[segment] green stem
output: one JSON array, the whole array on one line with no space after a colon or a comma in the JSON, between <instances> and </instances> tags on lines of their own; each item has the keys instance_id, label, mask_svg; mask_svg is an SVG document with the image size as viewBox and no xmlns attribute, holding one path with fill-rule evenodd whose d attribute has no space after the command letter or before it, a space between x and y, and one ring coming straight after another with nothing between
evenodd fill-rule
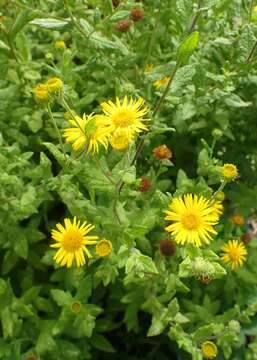
<instances>
[{"instance_id":1,"label":"green stem","mask_svg":"<svg viewBox=\"0 0 257 360\"><path fill-rule=\"evenodd\" d=\"M214 200L217 194L223 190L227 183L227 182L226 180L222 180L222 181L217 191L212 195L211 200Z\"/></svg>"},{"instance_id":2,"label":"green stem","mask_svg":"<svg viewBox=\"0 0 257 360\"><path fill-rule=\"evenodd\" d=\"M63 152L64 158L65 156L65 161L67 161L66 153L64 147L61 134L58 127L51 110L51 108L49 104L47 106L47 110L54 126L56 132L58 136L59 142Z\"/></svg>"},{"instance_id":3,"label":"green stem","mask_svg":"<svg viewBox=\"0 0 257 360\"><path fill-rule=\"evenodd\" d=\"M151 35L149 43L148 48L147 56L146 56L143 68L145 69L145 65L148 64L149 60L151 56L152 49L155 41L155 38L157 30L159 20L160 16L160 4L159 2L158 12L155 21L154 27L152 32Z\"/></svg>"},{"instance_id":4,"label":"green stem","mask_svg":"<svg viewBox=\"0 0 257 360\"><path fill-rule=\"evenodd\" d=\"M252 12L253 8L254 0L251 0L250 8L249 13L249 24L251 22L252 16Z\"/></svg>"}]
</instances>

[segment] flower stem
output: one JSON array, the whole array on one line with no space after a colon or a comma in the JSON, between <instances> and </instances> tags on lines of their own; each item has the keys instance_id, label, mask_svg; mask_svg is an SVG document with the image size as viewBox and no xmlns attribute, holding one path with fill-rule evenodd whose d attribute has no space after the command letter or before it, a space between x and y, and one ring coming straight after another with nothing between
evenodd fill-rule
<instances>
[{"instance_id":1,"label":"flower stem","mask_svg":"<svg viewBox=\"0 0 257 360\"><path fill-rule=\"evenodd\" d=\"M52 113L50 105L48 103L47 107L47 110L54 126L56 132L58 136L59 142L62 149L63 154L66 162L67 160L66 153L64 147L61 134L59 130L56 122Z\"/></svg>"},{"instance_id":2,"label":"flower stem","mask_svg":"<svg viewBox=\"0 0 257 360\"><path fill-rule=\"evenodd\" d=\"M217 191L212 195L211 200L214 200L217 194L223 190L227 183L227 182L226 180L222 180L222 181Z\"/></svg>"}]
</instances>

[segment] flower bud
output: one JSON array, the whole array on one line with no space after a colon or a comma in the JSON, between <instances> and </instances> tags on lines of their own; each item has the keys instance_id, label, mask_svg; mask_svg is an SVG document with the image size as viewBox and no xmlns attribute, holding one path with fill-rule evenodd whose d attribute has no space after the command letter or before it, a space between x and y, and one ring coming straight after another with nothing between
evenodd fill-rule
<instances>
[{"instance_id":1,"label":"flower bud","mask_svg":"<svg viewBox=\"0 0 257 360\"><path fill-rule=\"evenodd\" d=\"M213 279L209 276L200 276L198 279L201 283L207 285L211 282L212 282Z\"/></svg>"},{"instance_id":2,"label":"flower bud","mask_svg":"<svg viewBox=\"0 0 257 360\"><path fill-rule=\"evenodd\" d=\"M66 49L66 45L64 41L62 40L57 40L54 44L55 48L59 50L64 50Z\"/></svg>"},{"instance_id":3,"label":"flower bud","mask_svg":"<svg viewBox=\"0 0 257 360\"><path fill-rule=\"evenodd\" d=\"M215 198L217 201L222 202L224 201L225 197L225 193L223 191L219 191L216 195Z\"/></svg>"},{"instance_id":4,"label":"flower bud","mask_svg":"<svg viewBox=\"0 0 257 360\"><path fill-rule=\"evenodd\" d=\"M63 84L62 80L57 77L54 77L50 79L46 82L46 85L48 89L49 93L54 93L59 91L63 88Z\"/></svg>"},{"instance_id":5,"label":"flower bud","mask_svg":"<svg viewBox=\"0 0 257 360\"><path fill-rule=\"evenodd\" d=\"M229 321L228 325L229 329L236 332L237 333L239 333L241 328L240 325L240 323L236 320L232 320L230 321Z\"/></svg>"},{"instance_id":6,"label":"flower bud","mask_svg":"<svg viewBox=\"0 0 257 360\"><path fill-rule=\"evenodd\" d=\"M81 312L82 306L81 302L77 300L76 299L73 303L72 301L71 307L71 311L75 314L79 314Z\"/></svg>"},{"instance_id":7,"label":"flower bud","mask_svg":"<svg viewBox=\"0 0 257 360\"><path fill-rule=\"evenodd\" d=\"M233 164L229 164L227 163L222 166L220 170L221 174L224 179L225 180L229 182L235 180L238 175L238 171L237 167Z\"/></svg>"},{"instance_id":8,"label":"flower bud","mask_svg":"<svg viewBox=\"0 0 257 360\"><path fill-rule=\"evenodd\" d=\"M165 239L160 242L160 251L163 255L168 256L166 257L173 256L176 252L176 247L175 243L171 240L169 239Z\"/></svg>"},{"instance_id":9,"label":"flower bud","mask_svg":"<svg viewBox=\"0 0 257 360\"><path fill-rule=\"evenodd\" d=\"M96 244L96 254L101 257L105 257L109 255L112 251L112 244L109 240L103 239Z\"/></svg>"},{"instance_id":10,"label":"flower bud","mask_svg":"<svg viewBox=\"0 0 257 360\"><path fill-rule=\"evenodd\" d=\"M46 85L44 84L38 84L33 90L34 93L36 98L39 102L46 101L49 99L48 89Z\"/></svg>"},{"instance_id":11,"label":"flower bud","mask_svg":"<svg viewBox=\"0 0 257 360\"><path fill-rule=\"evenodd\" d=\"M214 138L214 139L218 140L223 136L223 132L219 129L215 128L217 129L215 129L212 131L212 135Z\"/></svg>"}]
</instances>

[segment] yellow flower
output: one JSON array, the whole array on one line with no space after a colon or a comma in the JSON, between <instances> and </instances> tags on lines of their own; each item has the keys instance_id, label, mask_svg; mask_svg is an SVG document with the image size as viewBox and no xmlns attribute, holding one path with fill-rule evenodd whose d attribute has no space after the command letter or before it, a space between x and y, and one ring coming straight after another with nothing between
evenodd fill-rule
<instances>
[{"instance_id":1,"label":"yellow flower","mask_svg":"<svg viewBox=\"0 0 257 360\"><path fill-rule=\"evenodd\" d=\"M145 68L145 72L147 73L151 73L154 67L153 64L146 64Z\"/></svg>"},{"instance_id":2,"label":"yellow flower","mask_svg":"<svg viewBox=\"0 0 257 360\"><path fill-rule=\"evenodd\" d=\"M101 257L105 257L109 255L112 251L112 244L109 240L103 239L99 241L96 246L96 254Z\"/></svg>"},{"instance_id":3,"label":"yellow flower","mask_svg":"<svg viewBox=\"0 0 257 360\"><path fill-rule=\"evenodd\" d=\"M72 301L71 307L71 311L75 314L79 314L81 312L82 306L81 302L77 300L76 299L73 303Z\"/></svg>"},{"instance_id":4,"label":"yellow flower","mask_svg":"<svg viewBox=\"0 0 257 360\"><path fill-rule=\"evenodd\" d=\"M221 174L224 179L228 181L233 181L238 175L238 171L237 167L233 164L227 164L229 163L225 164L221 167Z\"/></svg>"},{"instance_id":5,"label":"yellow flower","mask_svg":"<svg viewBox=\"0 0 257 360\"><path fill-rule=\"evenodd\" d=\"M130 136L128 136L126 129L120 128L116 130L115 130L112 136L111 143L112 147L116 150L123 150L127 148L132 141L134 139Z\"/></svg>"},{"instance_id":6,"label":"yellow flower","mask_svg":"<svg viewBox=\"0 0 257 360\"><path fill-rule=\"evenodd\" d=\"M46 85L44 84L38 84L33 90L34 93L37 100L40 101L45 101L49 99L48 89Z\"/></svg>"},{"instance_id":7,"label":"yellow flower","mask_svg":"<svg viewBox=\"0 0 257 360\"><path fill-rule=\"evenodd\" d=\"M188 194L173 199L170 205L171 211L166 211L167 217L166 215L165 220L171 220L173 223L164 229L175 236L175 241L179 244L191 243L197 247L201 246L204 243L208 243L212 238L211 234L217 235L217 233L212 226L218 223L218 217L217 212L209 200L202 196L198 197L197 195Z\"/></svg>"},{"instance_id":8,"label":"yellow flower","mask_svg":"<svg viewBox=\"0 0 257 360\"><path fill-rule=\"evenodd\" d=\"M162 78L164 79L159 79L154 82L154 86L156 89L160 89L162 86L167 85L170 79L170 77L166 76L168 77Z\"/></svg>"},{"instance_id":9,"label":"yellow flower","mask_svg":"<svg viewBox=\"0 0 257 360\"><path fill-rule=\"evenodd\" d=\"M129 101L126 95L122 100L116 97L116 104L111 101L105 102L101 104L102 109L106 116L105 119L105 124L109 126L111 133L118 129L122 129L127 139L132 138L136 134L142 131L147 129L146 125L141 121L145 120L143 118L148 111L148 107L143 107L145 102L144 99L140 98L137 100L130 99Z\"/></svg>"},{"instance_id":10,"label":"yellow flower","mask_svg":"<svg viewBox=\"0 0 257 360\"><path fill-rule=\"evenodd\" d=\"M57 49L64 50L66 49L66 45L64 41L62 40L57 40L54 44L55 48Z\"/></svg>"},{"instance_id":11,"label":"yellow flower","mask_svg":"<svg viewBox=\"0 0 257 360\"><path fill-rule=\"evenodd\" d=\"M237 240L230 240L228 243L221 247L221 249L224 253L220 255L222 255L221 259L224 263L228 263L231 267L234 271L238 266L242 266L244 261L246 260L246 255L248 254L244 244L241 242Z\"/></svg>"},{"instance_id":12,"label":"yellow flower","mask_svg":"<svg viewBox=\"0 0 257 360\"><path fill-rule=\"evenodd\" d=\"M87 224L86 220L81 226L79 220L78 222L75 216L72 223L70 219L64 219L64 227L59 222L56 226L58 230L52 230L52 239L56 241L56 243L49 246L55 248L59 248L53 259L61 266L66 266L70 268L75 260L77 267L79 267L85 264L85 257L84 252L90 259L92 256L87 249L86 245L92 245L97 243L98 236L88 236L86 235L95 227L91 224L85 225Z\"/></svg>"},{"instance_id":13,"label":"yellow flower","mask_svg":"<svg viewBox=\"0 0 257 360\"><path fill-rule=\"evenodd\" d=\"M234 215L231 217L231 221L236 225L241 226L245 224L245 220L242 215L238 214Z\"/></svg>"},{"instance_id":14,"label":"yellow flower","mask_svg":"<svg viewBox=\"0 0 257 360\"><path fill-rule=\"evenodd\" d=\"M93 154L99 152L99 143L103 145L107 150L109 133L108 127L102 126L102 120L103 116L99 115L94 115L93 113L87 116L84 113L83 118L75 115L75 119L68 120L73 127L64 130L64 138L66 138L66 142L73 143L72 148L76 151L86 146L87 148L87 153L91 153Z\"/></svg>"},{"instance_id":15,"label":"yellow flower","mask_svg":"<svg viewBox=\"0 0 257 360\"><path fill-rule=\"evenodd\" d=\"M49 93L54 93L59 91L63 88L63 84L62 80L57 77L54 77L50 79L44 84L47 86Z\"/></svg>"},{"instance_id":16,"label":"yellow flower","mask_svg":"<svg viewBox=\"0 0 257 360\"><path fill-rule=\"evenodd\" d=\"M253 12L257 12L257 5L253 7Z\"/></svg>"},{"instance_id":17,"label":"yellow flower","mask_svg":"<svg viewBox=\"0 0 257 360\"><path fill-rule=\"evenodd\" d=\"M209 341L205 341L202 345L201 348L203 357L208 359L212 359L216 357L217 355L217 347L214 342Z\"/></svg>"}]
</instances>

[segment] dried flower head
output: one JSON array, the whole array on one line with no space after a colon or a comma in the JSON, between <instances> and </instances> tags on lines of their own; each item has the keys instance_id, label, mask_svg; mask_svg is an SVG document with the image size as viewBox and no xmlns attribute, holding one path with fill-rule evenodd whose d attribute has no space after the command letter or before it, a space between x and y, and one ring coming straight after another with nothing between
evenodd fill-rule
<instances>
[{"instance_id":1,"label":"dried flower head","mask_svg":"<svg viewBox=\"0 0 257 360\"><path fill-rule=\"evenodd\" d=\"M153 155L156 159L163 160L169 160L172 156L172 152L165 144L160 146L159 146L153 149Z\"/></svg>"},{"instance_id":2,"label":"dried flower head","mask_svg":"<svg viewBox=\"0 0 257 360\"><path fill-rule=\"evenodd\" d=\"M151 183L148 178L147 178L143 176L142 176L140 180L141 180L140 183L139 190L142 192L146 192L150 189L151 185Z\"/></svg>"},{"instance_id":3,"label":"dried flower head","mask_svg":"<svg viewBox=\"0 0 257 360\"><path fill-rule=\"evenodd\" d=\"M133 23L133 21L129 19L124 19L126 20L120 20L116 25L116 30L119 32L124 32L128 30L131 26Z\"/></svg>"},{"instance_id":4,"label":"dried flower head","mask_svg":"<svg viewBox=\"0 0 257 360\"><path fill-rule=\"evenodd\" d=\"M242 234L240 238L241 238L241 240L245 245L249 244L253 236L252 233L249 232L247 233Z\"/></svg>"},{"instance_id":5,"label":"dried flower head","mask_svg":"<svg viewBox=\"0 0 257 360\"><path fill-rule=\"evenodd\" d=\"M231 222L232 220L233 224L240 226L244 225L245 224L245 220L243 216L239 214L236 214L231 217Z\"/></svg>"},{"instance_id":6,"label":"dried flower head","mask_svg":"<svg viewBox=\"0 0 257 360\"><path fill-rule=\"evenodd\" d=\"M135 22L137 22L143 20L145 15L144 10L141 8L134 8L136 9L132 9L130 15L131 19Z\"/></svg>"}]
</instances>

